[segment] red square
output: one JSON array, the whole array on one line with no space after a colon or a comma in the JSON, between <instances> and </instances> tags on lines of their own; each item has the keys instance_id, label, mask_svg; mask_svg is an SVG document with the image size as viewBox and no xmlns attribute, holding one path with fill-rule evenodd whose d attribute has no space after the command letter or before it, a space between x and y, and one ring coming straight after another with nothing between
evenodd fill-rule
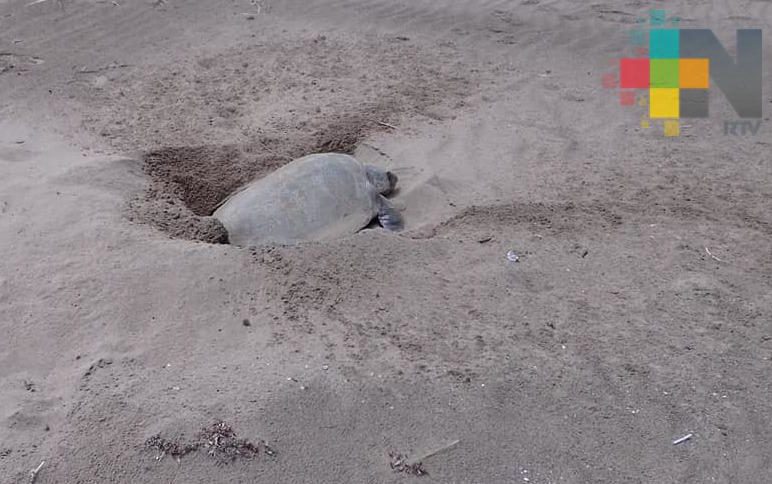
<instances>
[{"instance_id":1,"label":"red square","mask_svg":"<svg viewBox=\"0 0 772 484\"><path fill-rule=\"evenodd\" d=\"M649 88L650 79L649 58L640 58L636 59L630 58L620 59L620 88Z\"/></svg>"},{"instance_id":2,"label":"red square","mask_svg":"<svg viewBox=\"0 0 772 484\"><path fill-rule=\"evenodd\" d=\"M615 74L611 73L607 73L603 75L602 80L602 84L604 88L616 88L618 84L617 78Z\"/></svg>"},{"instance_id":3,"label":"red square","mask_svg":"<svg viewBox=\"0 0 772 484\"><path fill-rule=\"evenodd\" d=\"M635 91L620 91L620 104L623 106L631 106L635 105L636 101Z\"/></svg>"}]
</instances>

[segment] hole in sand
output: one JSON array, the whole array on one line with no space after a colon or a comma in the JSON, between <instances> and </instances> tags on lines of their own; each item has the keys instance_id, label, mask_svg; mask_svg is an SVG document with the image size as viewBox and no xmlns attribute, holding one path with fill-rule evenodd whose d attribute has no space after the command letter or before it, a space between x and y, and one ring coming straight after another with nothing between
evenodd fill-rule
<instances>
[{"instance_id":1,"label":"hole in sand","mask_svg":"<svg viewBox=\"0 0 772 484\"><path fill-rule=\"evenodd\" d=\"M216 243L227 243L227 235L221 224L210 216L217 207L219 203L240 187L256 179L263 177L292 160L311 153L336 152L352 154L365 135L379 128L365 119L354 116L341 120L330 126L307 135L296 132L294 137L287 136L283 138L265 137L248 144L188 146L182 147L168 147L146 152L143 158L144 168L151 181L149 189L131 204L132 219L156 226L173 237Z\"/></svg>"},{"instance_id":2,"label":"hole in sand","mask_svg":"<svg viewBox=\"0 0 772 484\"><path fill-rule=\"evenodd\" d=\"M150 180L148 191L130 203L130 218L153 225L173 237L210 242L224 242L224 229L209 216L221 200L239 187L299 157L318 152L352 152L358 143L374 131L387 129L383 122L402 126L411 117L440 120L454 116L464 100L481 82L479 67L462 58L454 45L442 43L406 42L387 37L363 34L355 39L326 35L287 42L259 43L223 51L206 58L192 57L128 71L102 87L88 83L68 85L69 95L100 107L83 113L83 124L117 149L144 152L144 169Z\"/></svg>"}]
</instances>

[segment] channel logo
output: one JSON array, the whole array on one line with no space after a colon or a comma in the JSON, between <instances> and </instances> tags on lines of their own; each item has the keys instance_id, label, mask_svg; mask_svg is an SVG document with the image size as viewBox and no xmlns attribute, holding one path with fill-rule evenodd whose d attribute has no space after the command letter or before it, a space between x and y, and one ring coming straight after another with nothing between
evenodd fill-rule
<instances>
[{"instance_id":1,"label":"channel logo","mask_svg":"<svg viewBox=\"0 0 772 484\"><path fill-rule=\"evenodd\" d=\"M667 19L665 10L651 10L648 20L649 30L644 27L646 19L638 19L638 27L630 32L629 40L633 47L633 56L618 59L618 77L614 74L604 75L603 86L619 88L619 101L622 106L647 106L648 112L641 120L641 127L649 129L651 120L662 120L665 136L679 136L681 119L710 117L709 92L713 85L720 90L740 118L757 119L755 130L760 126L762 114L762 33L760 29L737 29L737 45L735 59L730 55L710 29L680 29L681 20L677 17ZM744 126L746 122L726 121L725 132L729 123Z\"/></svg>"}]
</instances>

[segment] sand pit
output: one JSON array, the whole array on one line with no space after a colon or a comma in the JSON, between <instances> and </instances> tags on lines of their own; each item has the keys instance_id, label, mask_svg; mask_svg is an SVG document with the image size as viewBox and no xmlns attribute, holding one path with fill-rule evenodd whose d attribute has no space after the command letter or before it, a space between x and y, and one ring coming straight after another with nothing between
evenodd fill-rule
<instances>
[{"instance_id":1,"label":"sand pit","mask_svg":"<svg viewBox=\"0 0 772 484\"><path fill-rule=\"evenodd\" d=\"M88 86L83 94L97 99L103 111L85 115L85 127L99 127L97 134L106 138L117 148L148 148L141 157L151 183L146 193L132 203L130 218L153 225L174 237L215 243L224 241L222 228L207 217L230 192L292 160L311 153L336 152L353 153L361 142L376 132L395 129L391 122L423 115L437 120L458 115L466 98L475 93L472 83L480 77L462 68L458 60L447 61L453 50L445 48L441 55L414 47L403 38L362 39L359 43L319 35L309 40L253 46L208 58L176 63L174 67L160 66L154 74L122 78L107 92L101 87ZM227 140L224 144L159 147L173 139L177 144L181 140ZM240 81L235 92L212 88L218 83L227 83L229 77ZM181 123L209 112L208 123ZM260 58L259 66L245 61L249 58ZM137 105L137 98L149 101Z\"/></svg>"},{"instance_id":2,"label":"sand pit","mask_svg":"<svg viewBox=\"0 0 772 484\"><path fill-rule=\"evenodd\" d=\"M175 237L217 243L225 241L221 226L209 217L220 202L237 189L253 180L262 177L291 160L312 153L337 152L352 153L367 131L376 131L376 127L364 117L357 117L309 135L299 130L293 137L288 135L283 139L270 139L254 141L248 145L235 145L165 148L146 153L143 158L144 169L152 181L147 191L133 202L130 208L130 218L152 224Z\"/></svg>"}]
</instances>

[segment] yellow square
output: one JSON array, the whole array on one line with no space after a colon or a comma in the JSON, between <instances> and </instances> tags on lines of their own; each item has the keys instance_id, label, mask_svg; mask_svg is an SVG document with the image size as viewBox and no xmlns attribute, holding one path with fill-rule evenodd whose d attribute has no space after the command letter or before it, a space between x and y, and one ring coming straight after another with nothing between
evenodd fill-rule
<instances>
[{"instance_id":1,"label":"yellow square","mask_svg":"<svg viewBox=\"0 0 772 484\"><path fill-rule=\"evenodd\" d=\"M648 119L644 118L642 118L640 122L640 127L643 129L648 129L650 126L650 122Z\"/></svg>"},{"instance_id":2,"label":"yellow square","mask_svg":"<svg viewBox=\"0 0 772 484\"><path fill-rule=\"evenodd\" d=\"M693 58L695 59L679 59L679 84L680 88L705 89L709 89L709 59Z\"/></svg>"},{"instance_id":3,"label":"yellow square","mask_svg":"<svg viewBox=\"0 0 772 484\"><path fill-rule=\"evenodd\" d=\"M679 88L650 88L650 116L652 119L671 118L679 118Z\"/></svg>"},{"instance_id":4,"label":"yellow square","mask_svg":"<svg viewBox=\"0 0 772 484\"><path fill-rule=\"evenodd\" d=\"M664 135L667 137L676 137L680 136L680 124L678 120L664 120Z\"/></svg>"}]
</instances>

